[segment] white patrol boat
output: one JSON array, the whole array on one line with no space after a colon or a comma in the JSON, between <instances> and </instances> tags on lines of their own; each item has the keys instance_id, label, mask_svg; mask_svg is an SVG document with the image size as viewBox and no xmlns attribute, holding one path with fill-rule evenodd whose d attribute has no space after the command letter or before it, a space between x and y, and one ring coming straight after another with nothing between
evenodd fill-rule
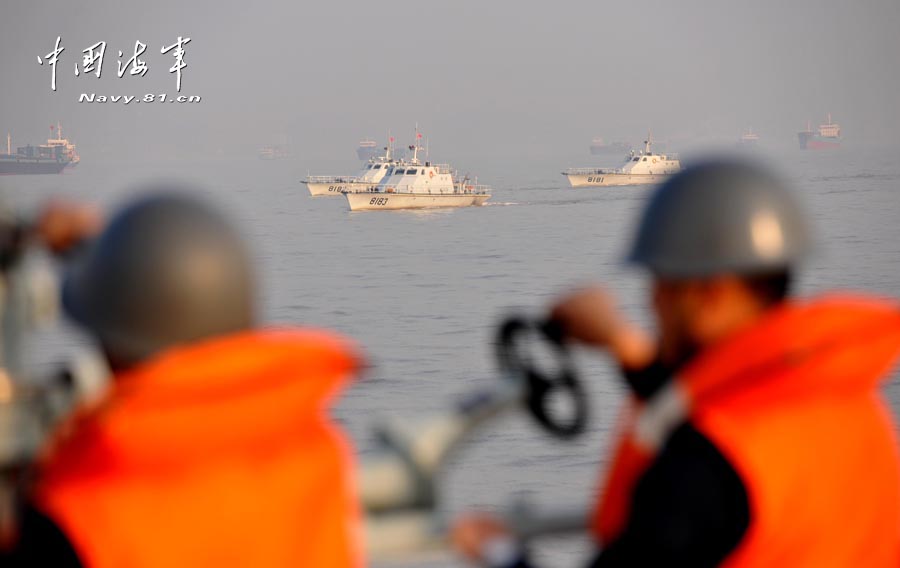
<instances>
[{"instance_id":1,"label":"white patrol boat","mask_svg":"<svg viewBox=\"0 0 900 568\"><path fill-rule=\"evenodd\" d=\"M460 181L455 181L453 172L448 165L431 163L430 161L420 162L418 157L420 134L416 130L416 144L409 148L414 152L411 161L392 164L387 174L373 191L361 192L344 192L351 210L387 210L479 206L490 198L489 187L471 183L467 177Z\"/></svg>"},{"instance_id":2,"label":"white patrol boat","mask_svg":"<svg viewBox=\"0 0 900 568\"><path fill-rule=\"evenodd\" d=\"M616 169L602 168L573 168L562 172L568 179L572 187L605 186L618 186L652 184L661 181L671 175L680 171L681 167L677 156L653 153L651 149L652 137L648 131L648 137L643 151L639 153L631 152L621 167Z\"/></svg>"},{"instance_id":3,"label":"white patrol boat","mask_svg":"<svg viewBox=\"0 0 900 568\"><path fill-rule=\"evenodd\" d=\"M384 156L375 157L368 160L366 165L356 176L309 176L301 182L306 184L311 196L338 196L345 192L373 191L392 166L403 162L393 159L392 137L390 140L389 145L385 148L386 152Z\"/></svg>"}]
</instances>

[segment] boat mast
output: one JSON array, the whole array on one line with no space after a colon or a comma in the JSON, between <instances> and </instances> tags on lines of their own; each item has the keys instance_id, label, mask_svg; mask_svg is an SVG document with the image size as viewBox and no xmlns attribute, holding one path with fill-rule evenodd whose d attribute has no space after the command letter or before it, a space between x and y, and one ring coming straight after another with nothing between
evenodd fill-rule
<instances>
[{"instance_id":1,"label":"boat mast","mask_svg":"<svg viewBox=\"0 0 900 568\"><path fill-rule=\"evenodd\" d=\"M11 154L11 137L9 132L8 131L7 140L7 154Z\"/></svg>"},{"instance_id":2,"label":"boat mast","mask_svg":"<svg viewBox=\"0 0 900 568\"><path fill-rule=\"evenodd\" d=\"M650 129L648 129L648 136L646 141L645 139L645 151L644 149L645 154L650 154L651 152L652 138L652 134Z\"/></svg>"},{"instance_id":3,"label":"boat mast","mask_svg":"<svg viewBox=\"0 0 900 568\"><path fill-rule=\"evenodd\" d=\"M417 122L415 128L414 152L413 157L413 163L418 164L418 160L417 158L419 135Z\"/></svg>"}]
</instances>

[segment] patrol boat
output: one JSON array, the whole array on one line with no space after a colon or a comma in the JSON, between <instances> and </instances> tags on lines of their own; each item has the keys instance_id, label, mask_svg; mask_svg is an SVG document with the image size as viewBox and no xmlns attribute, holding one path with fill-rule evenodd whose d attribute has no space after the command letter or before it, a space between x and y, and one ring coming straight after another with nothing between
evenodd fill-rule
<instances>
[{"instance_id":1,"label":"patrol boat","mask_svg":"<svg viewBox=\"0 0 900 568\"><path fill-rule=\"evenodd\" d=\"M572 187L605 186L616 186L639 185L656 183L681 170L680 162L676 155L658 154L651 151L652 137L649 131L644 150L639 153L632 152L627 156L623 165L618 169L600 168L572 168L562 172L568 179Z\"/></svg>"},{"instance_id":2,"label":"patrol boat","mask_svg":"<svg viewBox=\"0 0 900 568\"><path fill-rule=\"evenodd\" d=\"M393 137L385 149L385 155L369 159L365 167L356 176L309 176L301 182L306 184L311 196L338 196L345 192L373 191L386 174L393 164L403 163L393 158Z\"/></svg>"},{"instance_id":3,"label":"patrol boat","mask_svg":"<svg viewBox=\"0 0 900 568\"><path fill-rule=\"evenodd\" d=\"M471 182L467 176L461 180L454 180L454 171L447 164L434 164L429 161L421 163L418 158L420 134L416 131L416 144L410 147L413 155L411 160L392 164L379 184L372 191L358 192L344 192L351 210L388 210L480 206L490 198L489 187Z\"/></svg>"}]
</instances>

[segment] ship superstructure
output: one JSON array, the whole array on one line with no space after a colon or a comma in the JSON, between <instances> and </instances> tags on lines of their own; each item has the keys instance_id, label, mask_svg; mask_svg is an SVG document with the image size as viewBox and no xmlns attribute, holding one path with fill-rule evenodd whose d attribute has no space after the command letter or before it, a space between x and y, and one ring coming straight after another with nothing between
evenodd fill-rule
<instances>
[{"instance_id":1,"label":"ship superstructure","mask_svg":"<svg viewBox=\"0 0 900 568\"><path fill-rule=\"evenodd\" d=\"M61 123L57 122L55 131L56 137L52 137L54 128L51 125L51 138L48 139L46 146L52 148L61 148L62 155L69 160L67 167L70 168L74 168L80 162L80 158L77 153L74 145L67 139L63 137Z\"/></svg>"}]
</instances>

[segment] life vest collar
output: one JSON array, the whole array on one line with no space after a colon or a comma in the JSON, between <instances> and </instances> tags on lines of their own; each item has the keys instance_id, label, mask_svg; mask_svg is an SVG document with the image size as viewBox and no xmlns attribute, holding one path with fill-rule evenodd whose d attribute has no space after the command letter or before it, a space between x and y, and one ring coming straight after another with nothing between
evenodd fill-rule
<instances>
[{"instance_id":1,"label":"life vest collar","mask_svg":"<svg viewBox=\"0 0 900 568\"><path fill-rule=\"evenodd\" d=\"M110 390L98 404L76 415L70 428L62 429L76 438L64 436L53 446L63 452L92 452L95 459L59 459L68 463L91 463L94 467L137 468L201 462L216 454L228 455L238 451L263 452L302 432L308 417L319 417L325 412L327 403L339 390L347 378L360 367L361 358L350 342L331 332L307 329L281 329L245 332L169 350L134 369L116 377Z\"/></svg>"},{"instance_id":2,"label":"life vest collar","mask_svg":"<svg viewBox=\"0 0 900 568\"><path fill-rule=\"evenodd\" d=\"M736 395L749 395L757 391L766 391L769 397L822 396L838 396L870 391L889 376L889 370L900 353L900 305L893 301L847 295L830 295L806 301L790 302L772 310L757 323L700 354L685 367L676 380L685 391L691 405L695 406L711 399Z\"/></svg>"}]
</instances>

